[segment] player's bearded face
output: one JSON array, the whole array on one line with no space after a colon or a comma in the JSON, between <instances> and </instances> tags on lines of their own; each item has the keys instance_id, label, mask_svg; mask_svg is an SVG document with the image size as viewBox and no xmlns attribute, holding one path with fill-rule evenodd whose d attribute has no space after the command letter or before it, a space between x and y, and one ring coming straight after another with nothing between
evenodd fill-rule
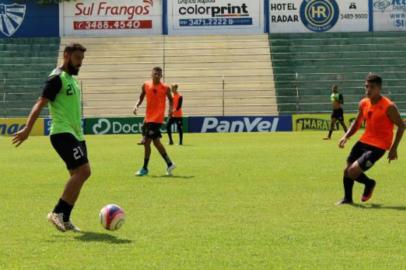
<instances>
[{"instance_id":1,"label":"player's bearded face","mask_svg":"<svg viewBox=\"0 0 406 270\"><path fill-rule=\"evenodd\" d=\"M84 57L84 53L82 52L73 52L68 61L67 66L68 72L72 75L78 75Z\"/></svg>"},{"instance_id":2,"label":"player's bearded face","mask_svg":"<svg viewBox=\"0 0 406 270\"><path fill-rule=\"evenodd\" d=\"M74 65L71 60L68 63L67 67L68 69L69 74L74 75L78 75L80 66L79 67Z\"/></svg>"}]
</instances>

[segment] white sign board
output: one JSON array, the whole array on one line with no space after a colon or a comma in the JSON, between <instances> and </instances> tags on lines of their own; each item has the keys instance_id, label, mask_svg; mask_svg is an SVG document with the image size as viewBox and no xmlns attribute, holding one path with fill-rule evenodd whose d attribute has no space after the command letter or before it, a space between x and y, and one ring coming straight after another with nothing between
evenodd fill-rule
<instances>
[{"instance_id":1,"label":"white sign board","mask_svg":"<svg viewBox=\"0 0 406 270\"><path fill-rule=\"evenodd\" d=\"M406 0L373 0L373 23L374 31L406 31Z\"/></svg>"},{"instance_id":2,"label":"white sign board","mask_svg":"<svg viewBox=\"0 0 406 270\"><path fill-rule=\"evenodd\" d=\"M60 18L61 36L108 36L127 35L125 36L152 34L162 34L162 1L153 0L79 0L75 1L64 2L60 4Z\"/></svg>"},{"instance_id":3,"label":"white sign board","mask_svg":"<svg viewBox=\"0 0 406 270\"><path fill-rule=\"evenodd\" d=\"M271 0L269 6L270 15L269 20L270 33L292 33L315 32L367 32L369 29L369 9L367 0Z\"/></svg>"},{"instance_id":4,"label":"white sign board","mask_svg":"<svg viewBox=\"0 0 406 270\"><path fill-rule=\"evenodd\" d=\"M264 32L264 27L263 0L170 0L168 3L168 34L187 34L193 35L198 34L233 34L246 33L258 34Z\"/></svg>"}]
</instances>

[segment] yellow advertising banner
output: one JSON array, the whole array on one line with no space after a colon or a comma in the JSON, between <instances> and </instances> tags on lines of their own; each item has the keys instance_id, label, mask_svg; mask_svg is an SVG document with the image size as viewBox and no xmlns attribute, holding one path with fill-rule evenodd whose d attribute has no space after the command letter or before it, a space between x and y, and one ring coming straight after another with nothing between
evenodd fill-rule
<instances>
[{"instance_id":1,"label":"yellow advertising banner","mask_svg":"<svg viewBox=\"0 0 406 270\"><path fill-rule=\"evenodd\" d=\"M27 119L25 118L0 118L0 136L10 136L25 127L25 124ZM37 120L30 134L31 135L44 135L44 120L42 119L37 119Z\"/></svg>"},{"instance_id":2,"label":"yellow advertising banner","mask_svg":"<svg viewBox=\"0 0 406 270\"><path fill-rule=\"evenodd\" d=\"M292 123L293 131L305 131L310 130L327 131L330 129L331 121L331 114L298 114L296 115L292 115ZM347 127L349 127L351 123L355 120L357 114L344 114L344 121ZM342 129L341 125L336 125L335 130Z\"/></svg>"}]
</instances>

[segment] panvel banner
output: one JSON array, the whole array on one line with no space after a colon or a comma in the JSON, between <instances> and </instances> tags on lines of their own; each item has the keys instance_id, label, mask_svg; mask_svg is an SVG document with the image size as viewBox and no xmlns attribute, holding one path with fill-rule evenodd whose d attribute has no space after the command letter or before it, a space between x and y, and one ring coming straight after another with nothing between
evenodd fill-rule
<instances>
[{"instance_id":1,"label":"panvel banner","mask_svg":"<svg viewBox=\"0 0 406 270\"><path fill-rule=\"evenodd\" d=\"M189 132L200 133L224 133L247 132L265 132L288 131L292 131L292 116L232 116L228 117L224 116L220 116L218 117L189 117Z\"/></svg>"},{"instance_id":2,"label":"panvel banner","mask_svg":"<svg viewBox=\"0 0 406 270\"><path fill-rule=\"evenodd\" d=\"M373 0L373 25L374 31L406 31L406 0Z\"/></svg>"},{"instance_id":3,"label":"panvel banner","mask_svg":"<svg viewBox=\"0 0 406 270\"><path fill-rule=\"evenodd\" d=\"M264 32L264 14L263 10L264 0L170 0L168 3L168 33L180 35L185 34L235 34L239 33L248 34L259 34Z\"/></svg>"},{"instance_id":4,"label":"panvel banner","mask_svg":"<svg viewBox=\"0 0 406 270\"><path fill-rule=\"evenodd\" d=\"M58 4L40 5L35 2L37 1L26 1L0 0L0 38L29 37L59 37L59 21Z\"/></svg>"},{"instance_id":5,"label":"panvel banner","mask_svg":"<svg viewBox=\"0 0 406 270\"><path fill-rule=\"evenodd\" d=\"M316 32L365 32L369 31L369 9L368 0L270 0L269 7L269 23L270 33L293 33Z\"/></svg>"},{"instance_id":6,"label":"panvel banner","mask_svg":"<svg viewBox=\"0 0 406 270\"><path fill-rule=\"evenodd\" d=\"M98 0L79 0L75 1L64 2L60 4L61 36L130 36L137 35L162 34L162 0L106 0L102 1Z\"/></svg>"}]
</instances>

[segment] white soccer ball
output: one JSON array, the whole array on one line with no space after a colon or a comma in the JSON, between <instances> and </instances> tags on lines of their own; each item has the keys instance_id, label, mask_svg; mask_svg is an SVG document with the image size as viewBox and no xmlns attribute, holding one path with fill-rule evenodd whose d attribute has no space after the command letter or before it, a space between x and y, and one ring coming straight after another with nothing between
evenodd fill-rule
<instances>
[{"instance_id":1,"label":"white soccer ball","mask_svg":"<svg viewBox=\"0 0 406 270\"><path fill-rule=\"evenodd\" d=\"M118 230L124 224L125 220L125 213L123 209L119 206L115 204L108 204L102 208L99 214L99 216L101 224L105 229L113 231Z\"/></svg>"}]
</instances>

